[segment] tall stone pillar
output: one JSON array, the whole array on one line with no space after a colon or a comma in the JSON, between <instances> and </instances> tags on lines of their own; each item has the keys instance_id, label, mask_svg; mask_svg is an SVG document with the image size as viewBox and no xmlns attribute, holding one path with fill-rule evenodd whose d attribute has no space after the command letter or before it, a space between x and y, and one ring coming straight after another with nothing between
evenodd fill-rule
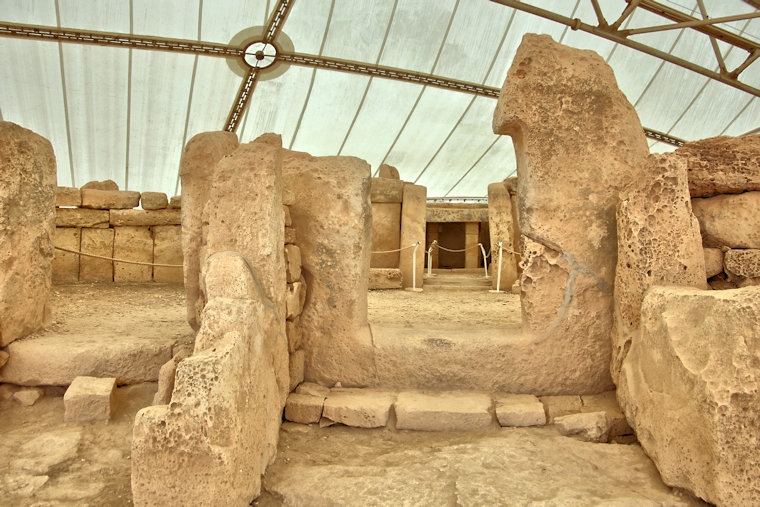
<instances>
[{"instance_id":1,"label":"tall stone pillar","mask_svg":"<svg viewBox=\"0 0 760 507\"><path fill-rule=\"evenodd\" d=\"M402 205L400 248L404 248L416 243L421 243L417 249L416 263L413 263L413 248L402 251L399 261L399 267L402 272L404 288L411 288L414 281L417 288L421 288L423 283L425 242L426 236L426 187L408 183L404 185Z\"/></svg>"},{"instance_id":2,"label":"tall stone pillar","mask_svg":"<svg viewBox=\"0 0 760 507\"><path fill-rule=\"evenodd\" d=\"M488 199L489 229L491 249L490 266L489 272L491 277L493 290L497 289L497 283L500 290L508 290L518 278L516 255L509 253L517 248L513 241L515 225L513 218L513 211L512 200L507 188L503 182L497 182L488 185ZM499 245L500 241L502 245L501 273L499 277Z\"/></svg>"},{"instance_id":3,"label":"tall stone pillar","mask_svg":"<svg viewBox=\"0 0 760 507\"><path fill-rule=\"evenodd\" d=\"M464 267L470 269L478 268L478 262L481 255L480 249L477 246L479 242L479 223L475 222L465 222L465 263Z\"/></svg>"}]
</instances>

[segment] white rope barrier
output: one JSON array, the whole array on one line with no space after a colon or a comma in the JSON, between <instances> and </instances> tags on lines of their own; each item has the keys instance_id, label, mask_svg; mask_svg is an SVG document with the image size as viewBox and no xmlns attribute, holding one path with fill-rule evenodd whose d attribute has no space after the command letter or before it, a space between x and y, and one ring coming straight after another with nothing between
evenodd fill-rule
<instances>
[{"instance_id":1,"label":"white rope barrier","mask_svg":"<svg viewBox=\"0 0 760 507\"><path fill-rule=\"evenodd\" d=\"M384 251L372 251L369 253L374 254L379 254L394 253L403 251L411 248L415 248L419 243L418 241L418 243L410 245L409 246L397 249Z\"/></svg>"},{"instance_id":2,"label":"white rope barrier","mask_svg":"<svg viewBox=\"0 0 760 507\"><path fill-rule=\"evenodd\" d=\"M55 249L83 256L124 263L131 264L161 267L179 268L183 268L182 264L177 265L175 264L169 264L151 263L136 261L127 260L93 254L90 254L61 247L55 246Z\"/></svg>"}]
</instances>

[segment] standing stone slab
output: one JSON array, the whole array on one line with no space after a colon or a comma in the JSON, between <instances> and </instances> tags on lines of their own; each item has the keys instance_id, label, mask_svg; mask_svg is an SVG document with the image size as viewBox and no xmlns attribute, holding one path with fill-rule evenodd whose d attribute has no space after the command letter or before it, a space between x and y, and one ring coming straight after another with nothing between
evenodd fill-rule
<instances>
[{"instance_id":1,"label":"standing stone slab","mask_svg":"<svg viewBox=\"0 0 760 507\"><path fill-rule=\"evenodd\" d=\"M181 267L173 267L153 266L153 280L157 282L166 283L183 283L183 254L181 246L181 226L177 225L168 225L166 226L156 226L152 227L153 235L153 260L157 264L177 265Z\"/></svg>"},{"instance_id":2,"label":"standing stone slab","mask_svg":"<svg viewBox=\"0 0 760 507\"><path fill-rule=\"evenodd\" d=\"M642 306L640 335L634 339L622 367L617 393L620 403L644 450L653 460L666 484L686 489L711 503L728 506L755 505L760 497L760 421L756 410L760 403L760 380L758 376L760 357L760 287L715 291L706 291L674 287L653 287L647 292Z\"/></svg>"},{"instance_id":3,"label":"standing stone slab","mask_svg":"<svg viewBox=\"0 0 760 507\"><path fill-rule=\"evenodd\" d=\"M80 256L74 253L59 250L55 250L55 253L52 265L52 279L54 283L73 283L78 281L80 265ZM80 250L81 234L81 228L70 228L56 227L54 241L55 246L78 252Z\"/></svg>"},{"instance_id":4,"label":"standing stone slab","mask_svg":"<svg viewBox=\"0 0 760 507\"><path fill-rule=\"evenodd\" d=\"M524 240L521 283L524 331L534 336L537 342L550 341L557 353L547 360L547 367L564 373L566 387L578 393L604 391L612 387L609 371L614 277L617 258L617 241L615 211L620 191L639 176L649 151L637 114L618 87L611 69L597 53L561 46L546 35L527 34L519 47L500 94L493 121L493 132L512 135L517 157L519 225Z\"/></svg>"},{"instance_id":5,"label":"standing stone slab","mask_svg":"<svg viewBox=\"0 0 760 507\"><path fill-rule=\"evenodd\" d=\"M149 227L114 227L114 258L118 259L151 264L153 260L153 238ZM114 262L114 282L152 282L152 265L133 264L121 262Z\"/></svg>"},{"instance_id":6,"label":"standing stone slab","mask_svg":"<svg viewBox=\"0 0 760 507\"><path fill-rule=\"evenodd\" d=\"M398 268L399 264L399 252L393 252L399 248L401 221L401 203L376 203L372 202L372 209L373 220L372 227L372 252L389 252L383 253L372 254L371 263L371 268Z\"/></svg>"},{"instance_id":7,"label":"standing stone slab","mask_svg":"<svg viewBox=\"0 0 760 507\"><path fill-rule=\"evenodd\" d=\"M41 328L50 317L49 294L52 281L53 241L55 221L56 163L51 143L35 133L10 122L0 122L0 346L4 346Z\"/></svg>"},{"instance_id":8,"label":"standing stone slab","mask_svg":"<svg viewBox=\"0 0 760 507\"><path fill-rule=\"evenodd\" d=\"M397 419L396 428L400 429L424 431L459 431L482 430L493 426L493 416L491 412L493 403L491 397L485 394L466 392L453 392L431 393L408 391L399 393L395 406Z\"/></svg>"},{"instance_id":9,"label":"standing stone slab","mask_svg":"<svg viewBox=\"0 0 760 507\"><path fill-rule=\"evenodd\" d=\"M198 330L200 323L198 318L203 307L203 301L199 291L201 265L200 250L202 246L202 214L209 196L215 166L220 159L229 154L238 146L237 135L229 132L208 132L196 135L185 146L180 166L180 175L182 187L181 205L182 241L184 271L184 281L187 303L187 319L193 329Z\"/></svg>"},{"instance_id":10,"label":"standing stone slab","mask_svg":"<svg viewBox=\"0 0 760 507\"><path fill-rule=\"evenodd\" d=\"M707 198L696 198L692 200L693 211L699 222L704 246L708 247L751 248L756 249L760 248L760 191L754 191L735 195L719 195Z\"/></svg>"},{"instance_id":11,"label":"standing stone slab","mask_svg":"<svg viewBox=\"0 0 760 507\"><path fill-rule=\"evenodd\" d=\"M617 381L620 368L627 352L633 335L639 331L641 305L646 290L655 285L677 285L708 289L705 273L704 253L698 222L692 213L685 160L670 154L660 155L654 154L649 156L644 167L645 176L630 185L622 197L617 209L618 245L618 257L615 281L615 327L612 334L613 354L611 369L613 380Z\"/></svg>"},{"instance_id":12,"label":"standing stone slab","mask_svg":"<svg viewBox=\"0 0 760 507\"><path fill-rule=\"evenodd\" d=\"M402 272L402 280L405 288L414 287L421 288L423 283L426 231L426 187L405 183L404 188L401 215L400 247L404 248L419 243L417 250L416 263L414 263L413 248L409 248L401 252L398 266Z\"/></svg>"},{"instance_id":13,"label":"standing stone slab","mask_svg":"<svg viewBox=\"0 0 760 507\"><path fill-rule=\"evenodd\" d=\"M497 282L500 290L508 290L518 278L517 264L518 260L516 255L509 252L518 250L513 242L515 225L513 219L512 200L507 188L503 182L488 184L488 220L491 250L491 258L490 273L493 290L497 289ZM498 275L499 254L500 250L499 245L500 241L502 245L501 276Z\"/></svg>"},{"instance_id":14,"label":"standing stone slab","mask_svg":"<svg viewBox=\"0 0 760 507\"><path fill-rule=\"evenodd\" d=\"M705 197L717 194L726 194L760 190L760 134L735 137L721 136L686 143L674 152L677 156L684 158L687 162L690 196L695 197Z\"/></svg>"},{"instance_id":15,"label":"standing stone slab","mask_svg":"<svg viewBox=\"0 0 760 507\"><path fill-rule=\"evenodd\" d=\"M298 243L301 253L303 274L309 293L301 318L306 365L305 378L310 381L331 385L340 382L345 386L363 386L374 385L376 381L372 342L367 317L367 289L370 258L371 224L371 211L369 199L370 169L366 162L352 157L313 157L308 154L286 151L283 158L283 185L294 194L294 202L290 208L292 219L299 233Z\"/></svg>"},{"instance_id":16,"label":"standing stone slab","mask_svg":"<svg viewBox=\"0 0 760 507\"><path fill-rule=\"evenodd\" d=\"M83 228L81 240L81 252L109 258L104 259L85 256L81 256L80 262L79 281L113 281L113 262L107 259L113 258L114 236L114 229L97 229Z\"/></svg>"}]
</instances>

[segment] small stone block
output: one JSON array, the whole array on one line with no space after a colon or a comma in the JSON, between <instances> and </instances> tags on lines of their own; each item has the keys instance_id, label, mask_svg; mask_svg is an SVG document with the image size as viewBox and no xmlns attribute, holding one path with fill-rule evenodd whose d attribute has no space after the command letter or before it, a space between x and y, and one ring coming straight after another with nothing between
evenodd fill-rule
<instances>
[{"instance_id":1,"label":"small stone block","mask_svg":"<svg viewBox=\"0 0 760 507\"><path fill-rule=\"evenodd\" d=\"M287 283L291 283L298 282L301 277L301 273L302 263L300 250L298 246L291 244L287 244L285 247L285 257L286 267Z\"/></svg>"},{"instance_id":2,"label":"small stone block","mask_svg":"<svg viewBox=\"0 0 760 507\"><path fill-rule=\"evenodd\" d=\"M286 227L291 227L293 226L292 217L290 211L290 207L283 204L284 223Z\"/></svg>"},{"instance_id":3,"label":"small stone block","mask_svg":"<svg viewBox=\"0 0 760 507\"><path fill-rule=\"evenodd\" d=\"M282 193L282 204L287 206L291 206L295 204L296 200L295 193L291 190L287 188L283 188Z\"/></svg>"},{"instance_id":4,"label":"small stone block","mask_svg":"<svg viewBox=\"0 0 760 507\"><path fill-rule=\"evenodd\" d=\"M553 423L556 417L577 413L581 412L582 404L581 396L575 395L560 395L558 396L543 396L539 398L544 406L548 424L549 423Z\"/></svg>"},{"instance_id":5,"label":"small stone block","mask_svg":"<svg viewBox=\"0 0 760 507\"><path fill-rule=\"evenodd\" d=\"M156 210L163 209L167 208L168 204L168 199L165 193L159 192L142 192L140 199L141 207L145 210Z\"/></svg>"},{"instance_id":6,"label":"small stone block","mask_svg":"<svg viewBox=\"0 0 760 507\"><path fill-rule=\"evenodd\" d=\"M82 376L75 378L63 396L65 410L64 421L107 421L111 419L113 401L115 392L116 378L101 378Z\"/></svg>"},{"instance_id":7,"label":"small stone block","mask_svg":"<svg viewBox=\"0 0 760 507\"><path fill-rule=\"evenodd\" d=\"M81 193L79 189L74 187L56 187L56 207L69 206L77 207L81 205Z\"/></svg>"},{"instance_id":8,"label":"small stone block","mask_svg":"<svg viewBox=\"0 0 760 507\"><path fill-rule=\"evenodd\" d=\"M347 426L365 428L386 427L390 414L390 410L396 399L396 393L366 389L332 389L324 401L323 417Z\"/></svg>"},{"instance_id":9,"label":"small stone block","mask_svg":"<svg viewBox=\"0 0 760 507\"><path fill-rule=\"evenodd\" d=\"M295 390L296 394L301 394L315 396L320 396L324 398L329 394L330 390L329 388L315 383L309 382L302 382Z\"/></svg>"},{"instance_id":10,"label":"small stone block","mask_svg":"<svg viewBox=\"0 0 760 507\"><path fill-rule=\"evenodd\" d=\"M585 395L581 396L583 405L581 412L606 412L610 425L609 437L611 438L623 435L629 435L634 433L633 429L629 425L618 403L615 391L609 391L593 395Z\"/></svg>"},{"instance_id":11,"label":"small stone block","mask_svg":"<svg viewBox=\"0 0 760 507\"><path fill-rule=\"evenodd\" d=\"M44 396L44 388L25 388L19 390L14 393L12 397L15 401L24 406L31 406L35 404L38 400Z\"/></svg>"},{"instance_id":12,"label":"small stone block","mask_svg":"<svg viewBox=\"0 0 760 507\"><path fill-rule=\"evenodd\" d=\"M577 436L584 440L592 442L607 442L610 430L610 421L605 412L588 412L559 416L554 419L554 423L562 434L566 436Z\"/></svg>"},{"instance_id":13,"label":"small stone block","mask_svg":"<svg viewBox=\"0 0 760 507\"><path fill-rule=\"evenodd\" d=\"M88 182L81 186L81 189L92 189L114 191L118 191L119 187L117 183L113 180L109 180L97 181L93 180L93 181Z\"/></svg>"},{"instance_id":14,"label":"small stone block","mask_svg":"<svg viewBox=\"0 0 760 507\"><path fill-rule=\"evenodd\" d=\"M373 290L399 289L403 289L403 276L401 270L397 268L370 268L369 275L368 289Z\"/></svg>"},{"instance_id":15,"label":"small stone block","mask_svg":"<svg viewBox=\"0 0 760 507\"><path fill-rule=\"evenodd\" d=\"M302 344L302 330L300 316L286 321L286 334L288 341L289 352L292 353L301 348Z\"/></svg>"},{"instance_id":16,"label":"small stone block","mask_svg":"<svg viewBox=\"0 0 760 507\"><path fill-rule=\"evenodd\" d=\"M289 371L290 379L289 390L292 391L304 380L305 360L304 350L300 349L289 354Z\"/></svg>"},{"instance_id":17,"label":"small stone block","mask_svg":"<svg viewBox=\"0 0 760 507\"><path fill-rule=\"evenodd\" d=\"M285 227L284 239L284 243L287 244L295 244L297 241L296 229L293 227Z\"/></svg>"},{"instance_id":18,"label":"small stone block","mask_svg":"<svg viewBox=\"0 0 760 507\"><path fill-rule=\"evenodd\" d=\"M171 209L181 209L181 195L176 195L178 196L173 196L169 199L168 208Z\"/></svg>"},{"instance_id":19,"label":"small stone block","mask_svg":"<svg viewBox=\"0 0 760 507\"><path fill-rule=\"evenodd\" d=\"M135 191L117 191L109 190L87 189L81 189L82 201L81 207L95 209L131 209L138 206L140 199L140 193Z\"/></svg>"},{"instance_id":20,"label":"small stone block","mask_svg":"<svg viewBox=\"0 0 760 507\"><path fill-rule=\"evenodd\" d=\"M395 406L397 420L395 428L399 429L429 431L468 431L490 428L493 424L493 418L491 412L492 400L488 395L477 393L452 392L431 394L416 392L402 392L398 396Z\"/></svg>"},{"instance_id":21,"label":"small stone block","mask_svg":"<svg viewBox=\"0 0 760 507\"><path fill-rule=\"evenodd\" d=\"M495 402L496 416L501 427L515 427L542 426L546 424L546 416L543 405L535 396L527 394L512 394L495 397Z\"/></svg>"},{"instance_id":22,"label":"small stone block","mask_svg":"<svg viewBox=\"0 0 760 507\"><path fill-rule=\"evenodd\" d=\"M321 419L325 397L323 396L315 396L304 394L290 393L286 402L284 416L286 420L303 424L307 424L318 423Z\"/></svg>"},{"instance_id":23,"label":"small stone block","mask_svg":"<svg viewBox=\"0 0 760 507\"><path fill-rule=\"evenodd\" d=\"M303 310L303 307L305 303L306 291L305 281L301 279L302 280L288 285L288 290L286 296L286 318L291 320L300 315Z\"/></svg>"}]
</instances>

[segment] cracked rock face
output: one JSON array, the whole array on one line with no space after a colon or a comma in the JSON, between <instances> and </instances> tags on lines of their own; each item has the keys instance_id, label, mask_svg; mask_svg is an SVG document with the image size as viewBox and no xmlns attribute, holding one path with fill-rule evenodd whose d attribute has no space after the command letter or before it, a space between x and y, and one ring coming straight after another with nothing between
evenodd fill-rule
<instances>
[{"instance_id":1,"label":"cracked rock face","mask_svg":"<svg viewBox=\"0 0 760 507\"><path fill-rule=\"evenodd\" d=\"M612 387L609 371L614 276L617 259L617 241L615 211L620 191L639 176L649 152L637 113L618 88L612 72L603 59L593 52L569 48L555 43L550 36L525 35L503 86L493 120L493 132L512 135L518 163L518 214L523 246L522 277L523 328L538 341L552 341L559 352L553 367L567 370L568 381L577 392L599 392ZM576 354L572 361L563 359L559 354Z\"/></svg>"}]
</instances>

